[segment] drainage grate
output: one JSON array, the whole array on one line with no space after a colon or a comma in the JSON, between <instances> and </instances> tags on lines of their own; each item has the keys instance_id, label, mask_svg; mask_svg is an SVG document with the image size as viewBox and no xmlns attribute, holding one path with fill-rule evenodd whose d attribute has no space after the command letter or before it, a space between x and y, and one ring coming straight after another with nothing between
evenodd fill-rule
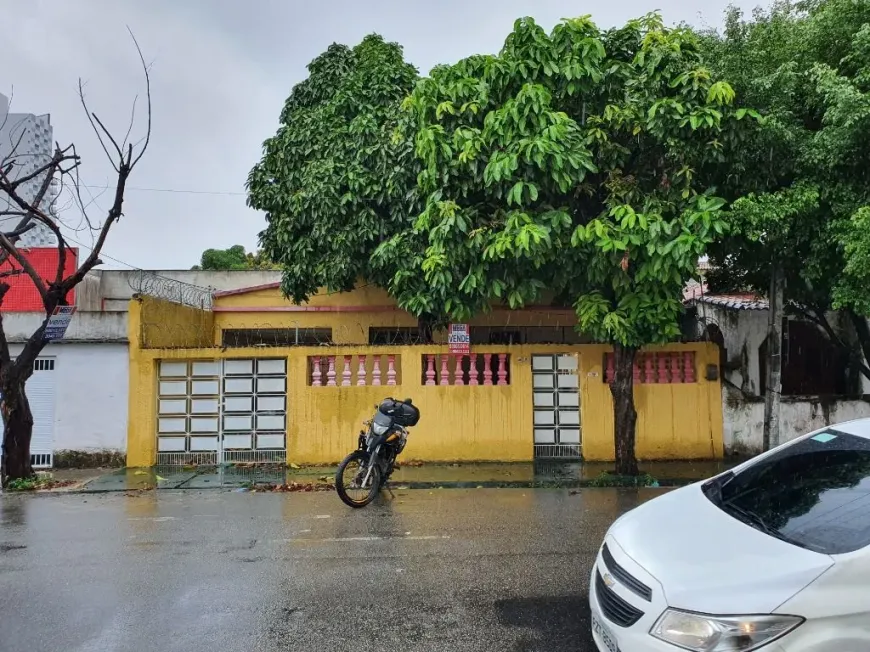
<instances>
[{"instance_id":1,"label":"drainage grate","mask_svg":"<svg viewBox=\"0 0 870 652\"><path fill-rule=\"evenodd\" d=\"M577 444L534 444L534 455L536 459L581 459L581 445Z\"/></svg>"},{"instance_id":2,"label":"drainage grate","mask_svg":"<svg viewBox=\"0 0 870 652\"><path fill-rule=\"evenodd\" d=\"M157 465L174 466L199 465L217 465L218 461L216 452L193 453L179 452L162 452L157 455Z\"/></svg>"}]
</instances>

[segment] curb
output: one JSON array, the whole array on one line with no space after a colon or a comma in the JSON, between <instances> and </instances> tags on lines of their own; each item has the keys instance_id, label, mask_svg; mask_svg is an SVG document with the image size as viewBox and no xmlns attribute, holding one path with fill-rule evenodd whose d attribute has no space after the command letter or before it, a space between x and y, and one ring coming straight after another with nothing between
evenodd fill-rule
<instances>
[{"instance_id":1,"label":"curb","mask_svg":"<svg viewBox=\"0 0 870 652\"><path fill-rule=\"evenodd\" d=\"M704 480L704 478L672 478L658 480L656 485L634 485L628 484L604 486L599 485L595 479L579 480L503 481L452 481L448 482L416 481L393 484L388 488L394 490L473 489L481 488L488 489L642 489L675 488L689 485ZM52 490L9 492L3 495L35 495L133 493L160 491L211 491L218 490L233 491L244 487L231 485L190 488L182 486L139 488L121 488L89 489L85 486ZM313 493L311 492L287 492L291 493Z\"/></svg>"}]
</instances>

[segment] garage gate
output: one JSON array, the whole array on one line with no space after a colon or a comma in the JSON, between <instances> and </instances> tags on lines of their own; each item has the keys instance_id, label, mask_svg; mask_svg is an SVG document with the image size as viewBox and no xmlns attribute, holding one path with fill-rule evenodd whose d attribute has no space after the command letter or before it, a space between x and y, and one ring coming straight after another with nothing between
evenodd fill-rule
<instances>
[{"instance_id":1,"label":"garage gate","mask_svg":"<svg viewBox=\"0 0 870 652\"><path fill-rule=\"evenodd\" d=\"M157 433L157 464L215 464L233 462L269 462L282 463L286 461L287 389L286 359L233 359L221 361L163 361L159 363Z\"/></svg>"},{"instance_id":2,"label":"garage gate","mask_svg":"<svg viewBox=\"0 0 870 652\"><path fill-rule=\"evenodd\" d=\"M34 373L28 380L25 387L25 391L29 401L34 421L32 433L30 450L31 463L34 468L51 468L53 464L54 436L55 426L56 368L56 359L52 357L41 357L34 360ZM0 418L0 441L2 441L4 426Z\"/></svg>"}]
</instances>

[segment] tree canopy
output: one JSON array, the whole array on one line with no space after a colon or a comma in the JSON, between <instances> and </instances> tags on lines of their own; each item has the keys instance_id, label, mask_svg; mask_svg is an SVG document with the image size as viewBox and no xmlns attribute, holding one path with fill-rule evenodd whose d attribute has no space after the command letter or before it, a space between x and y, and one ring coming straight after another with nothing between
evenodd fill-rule
<instances>
[{"instance_id":1,"label":"tree canopy","mask_svg":"<svg viewBox=\"0 0 870 652\"><path fill-rule=\"evenodd\" d=\"M678 338L683 286L695 272L698 258L724 229L723 199L716 197L709 180L741 138L740 121L750 121L756 112L734 107L734 90L704 68L697 36L687 28L667 29L655 13L612 30L601 30L587 17L563 21L548 34L530 18L518 20L499 55L472 56L451 66L437 66L404 103L406 139L412 139L422 168L416 181L426 203L413 225L381 243L372 260L401 306L417 315L431 314L441 321L464 321L502 300L514 309L544 299L575 307L580 331L616 346L616 377L611 387L614 394L618 468L627 473L637 472L633 455L635 419L632 389L632 365L637 347Z\"/></svg>"},{"instance_id":2,"label":"tree canopy","mask_svg":"<svg viewBox=\"0 0 870 652\"><path fill-rule=\"evenodd\" d=\"M280 126L276 134L264 142L262 159L252 170L248 178L249 206L265 211L268 227L259 235L266 256L284 267L282 290L294 301L303 302L323 286L332 291L349 291L360 277L374 279L369 257L382 240L401 229L413 214L415 165L410 144L392 137L399 123L401 101L411 91L418 76L415 68L404 61L401 46L384 41L379 35L369 35L355 48L334 44L308 65L309 77L294 87L280 115Z\"/></svg>"},{"instance_id":3,"label":"tree canopy","mask_svg":"<svg viewBox=\"0 0 870 652\"><path fill-rule=\"evenodd\" d=\"M222 271L239 270L275 270L280 269L279 265L270 261L263 251L247 252L243 245L235 245L227 249L207 249L202 253L199 265L193 266L192 270L218 270Z\"/></svg>"},{"instance_id":4,"label":"tree canopy","mask_svg":"<svg viewBox=\"0 0 870 652\"><path fill-rule=\"evenodd\" d=\"M864 347L865 358L870 358L870 334L865 317L870 316L870 159L867 148L870 130L870 3L847 0L812 0L797 3L779 0L767 11L758 10L747 20L738 9L730 9L723 34L707 33L704 45L713 69L732 83L741 100L758 109L766 116L742 149L733 153L727 172L718 181L726 198L735 200L728 217L733 232L712 251L719 271L709 280L716 289L752 289L766 294L773 265L783 272L786 282L786 298L792 306L821 325L836 342L845 345L828 323L824 313L833 308L846 310ZM858 358L855 363L870 377L870 368Z\"/></svg>"},{"instance_id":5,"label":"tree canopy","mask_svg":"<svg viewBox=\"0 0 870 652\"><path fill-rule=\"evenodd\" d=\"M403 307L416 314L432 312L446 319L465 320L501 299L516 309L546 295L576 307L581 329L603 340L633 347L677 337L682 285L694 272L697 258L724 227L720 215L723 204L705 184L707 168L720 162L739 134L726 126L748 115L732 106L734 95L727 83L714 79L702 64L695 35L687 29L665 29L658 15L652 14L618 29L602 31L586 17L561 22L549 35L531 19L518 20L499 55L470 57L451 66L437 66L405 102L417 154L423 166L417 181L426 203L413 225L383 243L373 258L384 272L395 270L388 286Z\"/></svg>"}]
</instances>

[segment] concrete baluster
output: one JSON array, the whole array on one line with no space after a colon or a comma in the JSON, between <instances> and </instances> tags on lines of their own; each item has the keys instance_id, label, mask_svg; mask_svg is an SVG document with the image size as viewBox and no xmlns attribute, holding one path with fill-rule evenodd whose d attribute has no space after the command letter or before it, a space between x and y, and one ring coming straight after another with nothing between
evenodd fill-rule
<instances>
[{"instance_id":1,"label":"concrete baluster","mask_svg":"<svg viewBox=\"0 0 870 652\"><path fill-rule=\"evenodd\" d=\"M351 386L351 357L352 356L348 355L343 356L344 360L344 364L342 376L341 386Z\"/></svg>"},{"instance_id":2,"label":"concrete baluster","mask_svg":"<svg viewBox=\"0 0 870 652\"><path fill-rule=\"evenodd\" d=\"M321 357L320 356L316 356L312 358L313 370L311 384L313 386L318 387L322 386Z\"/></svg>"},{"instance_id":3,"label":"concrete baluster","mask_svg":"<svg viewBox=\"0 0 870 652\"><path fill-rule=\"evenodd\" d=\"M396 384L395 355L388 355L387 386L395 386Z\"/></svg>"},{"instance_id":4,"label":"concrete baluster","mask_svg":"<svg viewBox=\"0 0 870 652\"><path fill-rule=\"evenodd\" d=\"M683 353L684 359L684 381L687 383L692 383L696 382L694 352L687 351Z\"/></svg>"},{"instance_id":5,"label":"concrete baluster","mask_svg":"<svg viewBox=\"0 0 870 652\"><path fill-rule=\"evenodd\" d=\"M657 382L661 384L668 384L669 382L667 366L667 359L666 354L662 353L656 354L658 370L658 375Z\"/></svg>"},{"instance_id":6,"label":"concrete baluster","mask_svg":"<svg viewBox=\"0 0 870 652\"><path fill-rule=\"evenodd\" d=\"M372 386L381 386L381 375L380 362L381 356L376 354L373 358L373 373Z\"/></svg>"},{"instance_id":7,"label":"concrete baluster","mask_svg":"<svg viewBox=\"0 0 870 652\"><path fill-rule=\"evenodd\" d=\"M464 378L463 361L464 363L465 356L461 354L454 356L455 367L454 368L454 385L458 385L460 386L465 385Z\"/></svg>"},{"instance_id":8,"label":"concrete baluster","mask_svg":"<svg viewBox=\"0 0 870 652\"><path fill-rule=\"evenodd\" d=\"M507 385L507 365L506 360L508 355L503 353L498 355L499 366L498 371L498 378L497 385L502 386Z\"/></svg>"},{"instance_id":9,"label":"concrete baluster","mask_svg":"<svg viewBox=\"0 0 870 652\"><path fill-rule=\"evenodd\" d=\"M644 356L644 383L655 383L655 377L654 360L652 354L648 354Z\"/></svg>"},{"instance_id":10,"label":"concrete baluster","mask_svg":"<svg viewBox=\"0 0 870 652\"><path fill-rule=\"evenodd\" d=\"M484 386L492 386L492 373L491 362L492 354L486 353L484 356Z\"/></svg>"},{"instance_id":11,"label":"concrete baluster","mask_svg":"<svg viewBox=\"0 0 870 652\"><path fill-rule=\"evenodd\" d=\"M335 356L328 356L327 384L327 386L336 386L336 375L335 360Z\"/></svg>"},{"instance_id":12,"label":"concrete baluster","mask_svg":"<svg viewBox=\"0 0 870 652\"><path fill-rule=\"evenodd\" d=\"M435 381L434 354L429 354L425 356L427 360L426 377L425 385L429 386L436 385Z\"/></svg>"},{"instance_id":13,"label":"concrete baluster","mask_svg":"<svg viewBox=\"0 0 870 652\"><path fill-rule=\"evenodd\" d=\"M357 386L364 386L367 384L366 371L366 355L359 355L358 358L357 383Z\"/></svg>"},{"instance_id":14,"label":"concrete baluster","mask_svg":"<svg viewBox=\"0 0 870 652\"><path fill-rule=\"evenodd\" d=\"M673 383L682 383L683 381L682 377L681 358L682 357L679 352L670 353L671 381Z\"/></svg>"},{"instance_id":15,"label":"concrete baluster","mask_svg":"<svg viewBox=\"0 0 870 652\"><path fill-rule=\"evenodd\" d=\"M449 385L448 356L443 354L441 356L441 366L439 378L439 384L443 386Z\"/></svg>"},{"instance_id":16,"label":"concrete baluster","mask_svg":"<svg viewBox=\"0 0 870 652\"><path fill-rule=\"evenodd\" d=\"M478 379L477 360L477 354L473 352L470 356L469 381L469 385L473 385L475 386L479 385Z\"/></svg>"}]
</instances>

